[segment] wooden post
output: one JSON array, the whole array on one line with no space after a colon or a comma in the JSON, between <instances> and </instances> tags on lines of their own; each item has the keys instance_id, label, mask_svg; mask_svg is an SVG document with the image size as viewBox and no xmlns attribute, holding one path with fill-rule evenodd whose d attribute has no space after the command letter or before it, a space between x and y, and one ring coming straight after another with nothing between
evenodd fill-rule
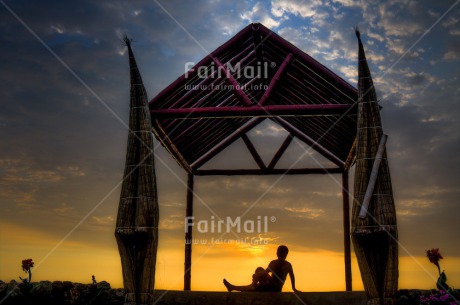
<instances>
[{"instance_id":1,"label":"wooden post","mask_svg":"<svg viewBox=\"0 0 460 305\"><path fill-rule=\"evenodd\" d=\"M185 252L184 275L184 291L191 291L191 272L192 250L192 226L188 226L188 219L193 216L193 192L194 178L193 174L188 174L187 187L186 217L185 230Z\"/></svg>"},{"instance_id":2,"label":"wooden post","mask_svg":"<svg viewBox=\"0 0 460 305\"><path fill-rule=\"evenodd\" d=\"M348 171L344 171L342 174L342 184L343 206L343 216L344 238L344 253L345 269L345 273L346 291L352 291L352 284L351 261L350 236L350 222L349 199L349 188L348 175Z\"/></svg>"}]
</instances>

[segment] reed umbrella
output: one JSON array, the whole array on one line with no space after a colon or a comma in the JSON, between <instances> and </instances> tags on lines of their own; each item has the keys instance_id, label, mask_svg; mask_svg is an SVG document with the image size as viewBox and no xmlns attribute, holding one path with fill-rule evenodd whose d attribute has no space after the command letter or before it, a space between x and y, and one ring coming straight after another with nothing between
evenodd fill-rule
<instances>
[{"instance_id":1,"label":"reed umbrella","mask_svg":"<svg viewBox=\"0 0 460 305\"><path fill-rule=\"evenodd\" d=\"M368 300L369 305L379 304L384 305L394 304L398 281L398 248L396 215L390 174L385 146L386 136L383 132L380 115L380 110L373 82L366 58L359 31L355 29L359 44L358 69L358 124L356 158L356 166L354 186L354 199L352 213L352 239L360 270Z\"/></svg>"},{"instance_id":2,"label":"reed umbrella","mask_svg":"<svg viewBox=\"0 0 460 305\"><path fill-rule=\"evenodd\" d=\"M129 130L125 168L116 224L115 234L121 259L124 285L126 292L125 304L152 304L155 279L156 258L158 242L158 225L159 213L153 149L153 139L151 119L148 104L147 96L131 47L131 40L125 37L124 42L128 48L131 80Z\"/></svg>"}]
</instances>

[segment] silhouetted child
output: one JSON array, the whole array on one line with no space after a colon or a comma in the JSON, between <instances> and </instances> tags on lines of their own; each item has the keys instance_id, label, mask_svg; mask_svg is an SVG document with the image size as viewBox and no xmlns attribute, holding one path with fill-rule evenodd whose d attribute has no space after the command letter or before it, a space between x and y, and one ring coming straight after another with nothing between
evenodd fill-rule
<instances>
[{"instance_id":1,"label":"silhouetted child","mask_svg":"<svg viewBox=\"0 0 460 305\"><path fill-rule=\"evenodd\" d=\"M281 292L288 273L291 279L292 289L296 292L300 292L295 287L295 278L292 266L286 259L289 249L283 245L278 247L277 252L278 259L271 261L267 269L266 270L259 266L253 276L253 280L250 285L242 286L237 286L230 284L225 278L223 282L229 292L233 290L240 291L270 291Z\"/></svg>"}]
</instances>

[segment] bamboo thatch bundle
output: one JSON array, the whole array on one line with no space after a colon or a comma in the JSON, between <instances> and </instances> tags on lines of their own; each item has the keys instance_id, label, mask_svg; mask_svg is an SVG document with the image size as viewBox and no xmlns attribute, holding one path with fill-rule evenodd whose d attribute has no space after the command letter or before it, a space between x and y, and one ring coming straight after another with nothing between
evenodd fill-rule
<instances>
[{"instance_id":1,"label":"bamboo thatch bundle","mask_svg":"<svg viewBox=\"0 0 460 305\"><path fill-rule=\"evenodd\" d=\"M394 299L398 284L398 250L396 216L391 180L388 164L386 148L383 152L381 161L377 168L377 177L366 213L360 217L361 206L368 188L372 170L383 134L377 98L361 39L359 31L356 30L359 44L358 85L359 95L358 126L356 156L356 167L354 189L354 198L352 214L352 239L365 289L369 300L368 305L381 304L379 305L394 304Z\"/></svg>"},{"instance_id":2,"label":"bamboo thatch bundle","mask_svg":"<svg viewBox=\"0 0 460 305\"><path fill-rule=\"evenodd\" d=\"M158 241L158 225L159 213L154 162L152 127L146 92L132 51L129 39L125 37L124 41L128 47L131 79L129 131L127 148L126 161L117 219L115 234L121 258L124 287L127 293L126 295L125 304L152 304L155 279L156 258Z\"/></svg>"}]
</instances>

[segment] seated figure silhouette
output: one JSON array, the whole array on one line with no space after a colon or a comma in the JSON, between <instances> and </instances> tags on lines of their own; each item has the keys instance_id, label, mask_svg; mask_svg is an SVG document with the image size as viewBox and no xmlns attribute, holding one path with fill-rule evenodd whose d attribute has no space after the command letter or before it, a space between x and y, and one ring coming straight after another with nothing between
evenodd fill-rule
<instances>
[{"instance_id":1,"label":"seated figure silhouette","mask_svg":"<svg viewBox=\"0 0 460 305\"><path fill-rule=\"evenodd\" d=\"M287 255L289 251L287 247L282 245L277 248L277 255L278 259L271 261L267 269L260 267L258 267L252 277L252 282L250 285L238 286L233 285L224 278L223 282L229 292L234 291L256 291L277 292L281 292L283 286L288 273L289 274L294 292L301 292L295 288L295 278L292 266L286 259Z\"/></svg>"}]
</instances>

